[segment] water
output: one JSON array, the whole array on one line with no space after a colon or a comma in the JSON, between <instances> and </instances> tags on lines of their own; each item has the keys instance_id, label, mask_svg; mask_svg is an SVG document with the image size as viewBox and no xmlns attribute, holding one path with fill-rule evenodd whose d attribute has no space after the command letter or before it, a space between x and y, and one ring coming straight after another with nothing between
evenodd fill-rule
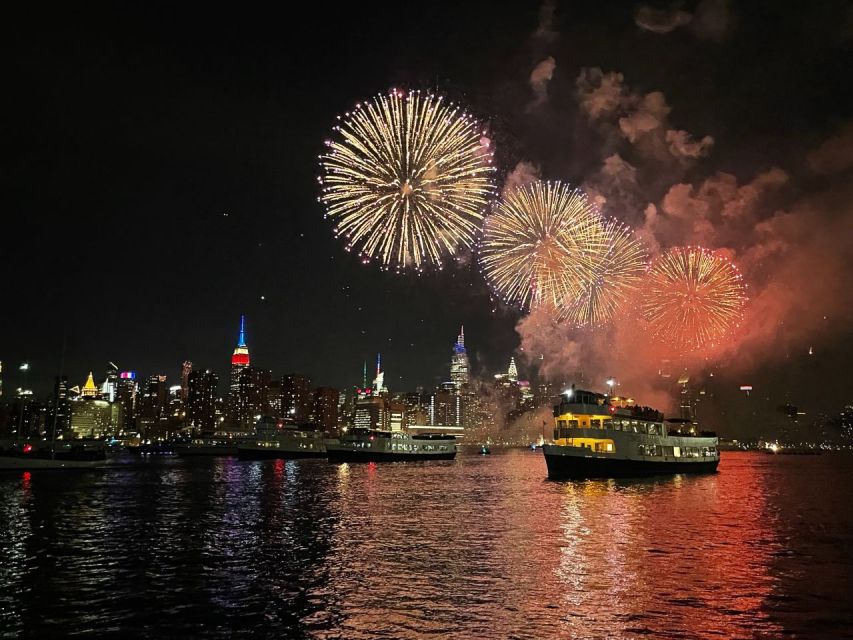
<instances>
[{"instance_id":1,"label":"water","mask_svg":"<svg viewBox=\"0 0 853 640\"><path fill-rule=\"evenodd\" d=\"M135 637L516 638L853 637L853 516L848 495L853 482L853 458L840 454L800 457L724 452L719 474L634 481L549 482L541 453L513 450L487 456L461 455L453 462L334 466L323 460L246 462L233 459L162 459L97 472L0 475L0 637L43 637L63 635Z\"/></svg>"}]
</instances>

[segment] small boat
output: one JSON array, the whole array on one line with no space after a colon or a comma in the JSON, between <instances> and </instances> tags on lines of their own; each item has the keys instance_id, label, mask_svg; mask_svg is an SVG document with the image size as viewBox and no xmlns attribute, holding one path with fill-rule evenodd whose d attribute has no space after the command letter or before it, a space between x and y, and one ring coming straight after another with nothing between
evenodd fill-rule
<instances>
[{"instance_id":1,"label":"small boat","mask_svg":"<svg viewBox=\"0 0 853 640\"><path fill-rule=\"evenodd\" d=\"M447 434L422 434L412 435L403 431L390 431L356 428L336 439L326 440L326 447L329 459L333 462L373 462L429 460L451 460L455 458L457 450L455 437Z\"/></svg>"},{"instance_id":2,"label":"small boat","mask_svg":"<svg viewBox=\"0 0 853 640\"><path fill-rule=\"evenodd\" d=\"M489 447L485 445L482 445L479 451L480 455L489 455L491 452Z\"/></svg>"},{"instance_id":3,"label":"small boat","mask_svg":"<svg viewBox=\"0 0 853 640\"><path fill-rule=\"evenodd\" d=\"M298 425L288 424L270 417L264 417L257 422L255 428L255 437L242 440L237 444L237 454L242 459L261 459L278 458L285 459L326 457L326 451L323 432L314 428L314 425Z\"/></svg>"},{"instance_id":4,"label":"small boat","mask_svg":"<svg viewBox=\"0 0 853 640\"><path fill-rule=\"evenodd\" d=\"M0 442L0 471L90 469L101 467L107 464L106 443L98 440L58 440L53 443L45 441L27 441L19 443L12 441Z\"/></svg>"},{"instance_id":5,"label":"small boat","mask_svg":"<svg viewBox=\"0 0 853 640\"><path fill-rule=\"evenodd\" d=\"M174 452L181 457L208 456L234 456L238 455L238 441L227 438L195 438L188 441L179 441L174 444Z\"/></svg>"}]
</instances>

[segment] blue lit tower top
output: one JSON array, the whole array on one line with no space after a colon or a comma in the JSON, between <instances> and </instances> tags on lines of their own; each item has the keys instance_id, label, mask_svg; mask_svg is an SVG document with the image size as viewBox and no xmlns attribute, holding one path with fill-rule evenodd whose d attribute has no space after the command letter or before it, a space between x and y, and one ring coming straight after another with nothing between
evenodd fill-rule
<instances>
[{"instance_id":1,"label":"blue lit tower top","mask_svg":"<svg viewBox=\"0 0 853 640\"><path fill-rule=\"evenodd\" d=\"M240 325L240 329L238 343L238 347L246 347L245 334L245 316L241 315Z\"/></svg>"}]
</instances>

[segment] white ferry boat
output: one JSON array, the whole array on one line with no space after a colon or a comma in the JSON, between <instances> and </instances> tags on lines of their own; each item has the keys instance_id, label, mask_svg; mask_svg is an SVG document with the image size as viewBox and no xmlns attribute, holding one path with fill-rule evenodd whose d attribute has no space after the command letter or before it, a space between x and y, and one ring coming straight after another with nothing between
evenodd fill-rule
<instances>
[{"instance_id":1,"label":"white ferry boat","mask_svg":"<svg viewBox=\"0 0 853 640\"><path fill-rule=\"evenodd\" d=\"M422 434L412 435L403 431L389 431L365 429L353 429L337 439L326 440L326 449L330 462L372 462L395 461L436 460L451 460L455 458L457 451L455 436L445 434Z\"/></svg>"},{"instance_id":2,"label":"white ferry boat","mask_svg":"<svg viewBox=\"0 0 853 640\"><path fill-rule=\"evenodd\" d=\"M296 425L284 423L283 421L265 417L256 422L255 437L251 437L241 440L237 445L238 456L243 459L283 458L288 459L318 457L326 457L326 451L323 432L314 428L313 425Z\"/></svg>"},{"instance_id":3,"label":"white ferry boat","mask_svg":"<svg viewBox=\"0 0 853 640\"><path fill-rule=\"evenodd\" d=\"M549 478L556 479L599 477L629 477L662 474L715 472L719 463L718 439L714 433L698 431L695 424L685 419L664 419L663 414L650 408L637 406L631 401L589 391L571 389L564 394L559 405L554 407L555 425L553 443L542 445Z\"/></svg>"}]
</instances>

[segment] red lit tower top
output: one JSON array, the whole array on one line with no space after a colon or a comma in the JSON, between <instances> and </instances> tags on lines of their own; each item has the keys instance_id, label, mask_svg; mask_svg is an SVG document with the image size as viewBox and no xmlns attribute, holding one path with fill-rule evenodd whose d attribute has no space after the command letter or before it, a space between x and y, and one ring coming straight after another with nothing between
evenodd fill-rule
<instances>
[{"instance_id":1,"label":"red lit tower top","mask_svg":"<svg viewBox=\"0 0 853 640\"><path fill-rule=\"evenodd\" d=\"M244 316L241 316L240 332L239 335L238 343L232 355L231 362L232 366L250 366L250 354L245 339L245 320Z\"/></svg>"}]
</instances>

